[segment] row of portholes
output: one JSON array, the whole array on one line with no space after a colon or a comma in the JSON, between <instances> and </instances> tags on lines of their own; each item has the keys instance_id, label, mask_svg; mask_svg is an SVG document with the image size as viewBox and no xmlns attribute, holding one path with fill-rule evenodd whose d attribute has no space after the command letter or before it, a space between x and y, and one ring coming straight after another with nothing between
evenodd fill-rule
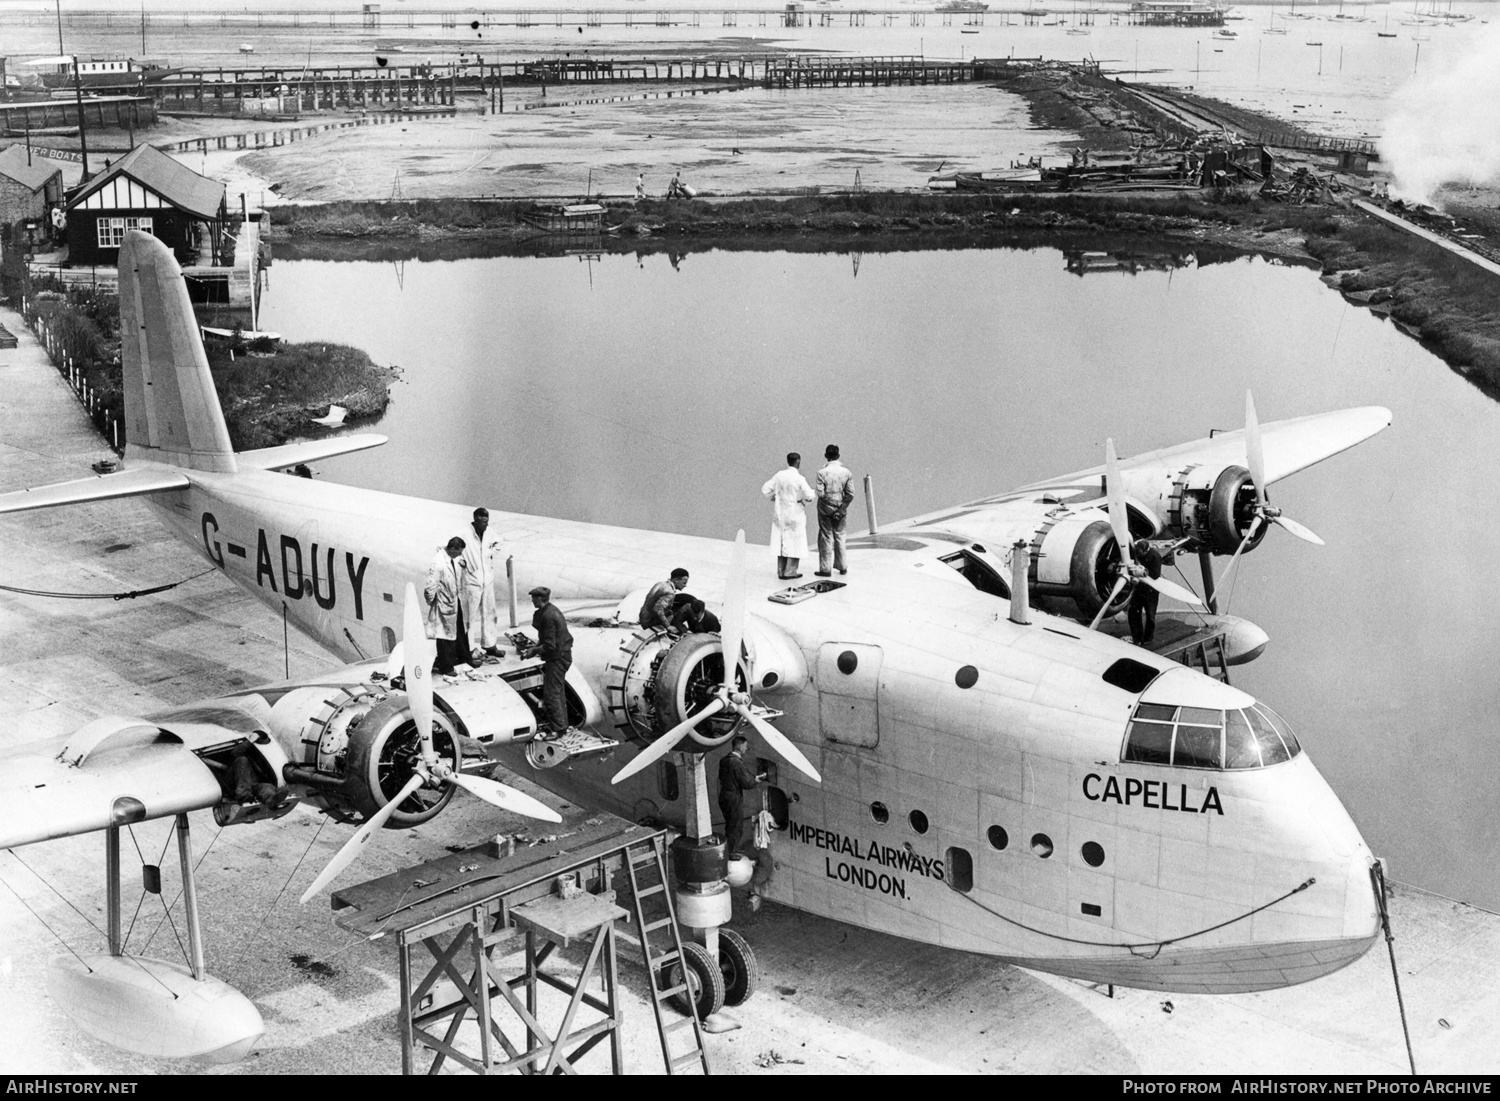
<instances>
[{"instance_id":1,"label":"row of portholes","mask_svg":"<svg viewBox=\"0 0 1500 1101\"><path fill-rule=\"evenodd\" d=\"M1090 841L1081 845L1080 852L1083 860L1091 867L1100 867L1105 861L1105 852L1102 846L1096 842ZM1049 836L1044 833L1035 833L1030 840L1031 851L1040 858L1047 859L1053 855L1055 848ZM1007 831L999 825L991 825L987 832L987 838L992 848L998 851L1003 851L1009 847L1010 840Z\"/></svg>"},{"instance_id":2,"label":"row of portholes","mask_svg":"<svg viewBox=\"0 0 1500 1101\"><path fill-rule=\"evenodd\" d=\"M1091 867L1099 867L1105 862L1105 851L1098 842L1088 841L1080 847L1080 856ZM1055 847L1049 835L1040 832L1033 835L1030 842L1031 852L1042 859L1048 859L1054 854ZM997 851L1005 851L1011 842L1007 831L999 825L991 825L986 834L991 847ZM908 823L914 832L920 835L926 834L930 826L929 820L925 813L919 810L912 810L908 816ZM870 804L870 810L873 820L879 824L887 824L890 819L890 810L882 803L877 801Z\"/></svg>"},{"instance_id":3,"label":"row of portholes","mask_svg":"<svg viewBox=\"0 0 1500 1101\"><path fill-rule=\"evenodd\" d=\"M914 832L920 835L927 833L930 826L929 820L925 813L919 810L912 810L907 817L908 823ZM888 824L890 820L890 812L887 806L881 802L877 801L870 804L870 812L874 821L879 824Z\"/></svg>"}]
</instances>

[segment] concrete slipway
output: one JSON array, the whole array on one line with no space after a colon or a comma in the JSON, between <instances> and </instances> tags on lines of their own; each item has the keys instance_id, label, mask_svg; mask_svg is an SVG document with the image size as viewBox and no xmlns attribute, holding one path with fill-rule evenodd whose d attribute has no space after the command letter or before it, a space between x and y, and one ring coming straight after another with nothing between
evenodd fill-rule
<instances>
[{"instance_id":1,"label":"concrete slipway","mask_svg":"<svg viewBox=\"0 0 1500 1101\"><path fill-rule=\"evenodd\" d=\"M1113 999L1094 989L969 955L906 942L771 906L737 920L763 963L762 991L738 1013L745 1027L707 1040L716 1071L747 1073L1011 1072L1400 1074L1406 1061L1388 957L1382 944L1351 968L1306 986L1255 995L1209 998L1120 990ZM332 924L324 900L299 908L294 900L350 830L298 810L281 821L219 832L207 814L193 816L200 885L209 971L241 988L260 1008L269 1029L257 1053L229 1072L338 1073L400 1070L394 1019L398 988L393 947L354 940ZM284 655L281 622L219 577L208 573L158 595L133 600L73 601L0 592L0 749L68 732L102 713L139 714L243 685L330 666L331 659L295 632ZM67 944L83 952L102 948L102 841L86 836L0 853L0 1073L162 1073L199 1068L127 1056L77 1033L46 994L46 962ZM1392 903L1397 955L1419 1072L1484 1075L1500 1067L1500 915L1400 886ZM0 584L56 592L119 592L200 575L206 560L168 537L141 503L128 500L0 518ZM0 322L21 337L18 349L0 351L0 491L87 475L89 463L109 454L64 383L14 313L0 308ZM372 876L443 854L445 846L527 827L467 800L417 831L384 834L362 860L358 874ZM632 1070L658 1073L661 1065L640 969L624 968L628 1052ZM178 959L171 928L153 897L133 924L131 950ZM135 836L150 863L167 840L164 823L151 823ZM134 906L133 847L126 841L126 913ZM587 817L587 811L563 807L568 825Z\"/></svg>"}]
</instances>

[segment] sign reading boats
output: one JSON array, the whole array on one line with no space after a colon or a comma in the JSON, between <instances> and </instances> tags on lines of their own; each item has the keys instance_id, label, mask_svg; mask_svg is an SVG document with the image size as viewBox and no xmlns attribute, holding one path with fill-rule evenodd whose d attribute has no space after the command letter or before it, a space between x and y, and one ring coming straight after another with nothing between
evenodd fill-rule
<instances>
[{"instance_id":1,"label":"sign reading boats","mask_svg":"<svg viewBox=\"0 0 1500 1101\"><path fill-rule=\"evenodd\" d=\"M834 853L825 857L825 875L830 879L855 884L875 892L902 899L907 899L907 880L899 872L925 876L941 882L945 880L944 861L919 855L909 849L868 842L862 845L860 841L833 831L812 827L793 821L788 824L791 840ZM862 864L836 858L845 856ZM878 865L881 870L868 867L869 862Z\"/></svg>"},{"instance_id":2,"label":"sign reading boats","mask_svg":"<svg viewBox=\"0 0 1500 1101\"><path fill-rule=\"evenodd\" d=\"M1083 794L1090 801L1109 802L1158 810L1205 814L1211 811L1223 817L1224 813L1216 787L1210 786L1201 795L1184 784L1172 784L1165 781L1144 781L1131 777L1124 778L1123 785L1118 777L1088 773L1082 783Z\"/></svg>"}]
</instances>

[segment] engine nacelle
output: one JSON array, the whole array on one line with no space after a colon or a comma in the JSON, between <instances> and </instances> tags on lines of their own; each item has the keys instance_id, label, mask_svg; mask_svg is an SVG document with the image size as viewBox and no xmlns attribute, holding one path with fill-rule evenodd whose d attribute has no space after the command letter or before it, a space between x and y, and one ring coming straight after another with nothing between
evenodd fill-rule
<instances>
[{"instance_id":1,"label":"engine nacelle","mask_svg":"<svg viewBox=\"0 0 1500 1101\"><path fill-rule=\"evenodd\" d=\"M1173 506L1169 513L1169 529L1178 537L1193 538L1199 547L1218 555L1232 555L1239 546L1254 519L1255 489L1248 470L1244 466L1230 465L1223 467L1190 467L1179 475L1173 490ZM1253 550L1264 538L1268 525L1263 524L1246 550Z\"/></svg>"},{"instance_id":2,"label":"engine nacelle","mask_svg":"<svg viewBox=\"0 0 1500 1101\"><path fill-rule=\"evenodd\" d=\"M1118 546L1109 522L1096 512L1065 515L1042 530L1033 542L1031 585L1032 596L1039 599L1042 606L1055 608L1058 602L1072 602L1080 618L1091 619L1103 605L1117 579L1113 565L1119 560ZM1123 607L1126 598L1122 596L1115 607Z\"/></svg>"},{"instance_id":3,"label":"engine nacelle","mask_svg":"<svg viewBox=\"0 0 1500 1101\"><path fill-rule=\"evenodd\" d=\"M624 736L647 741L667 731L710 702L724 678L722 643L718 634L687 634L674 639L661 630L639 631L624 641L611 668L614 672L607 686L611 716ZM720 714L701 722L691 733L692 742L707 748L723 744L745 721L737 714ZM738 666L738 685L744 691L749 682L743 659ZM684 742L681 748L690 749L694 746Z\"/></svg>"},{"instance_id":4,"label":"engine nacelle","mask_svg":"<svg viewBox=\"0 0 1500 1101\"><path fill-rule=\"evenodd\" d=\"M304 721L300 742L307 749L303 764L285 769L286 780L305 785L332 813L367 818L377 811L409 781L421 748L407 697L381 686L364 684L345 687L330 697L327 688L318 690L322 705ZM390 816L387 828L410 828L435 818L453 797L452 785L419 788ZM438 757L456 771L459 767L458 732L452 719L438 706L433 715L433 743Z\"/></svg>"}]
</instances>

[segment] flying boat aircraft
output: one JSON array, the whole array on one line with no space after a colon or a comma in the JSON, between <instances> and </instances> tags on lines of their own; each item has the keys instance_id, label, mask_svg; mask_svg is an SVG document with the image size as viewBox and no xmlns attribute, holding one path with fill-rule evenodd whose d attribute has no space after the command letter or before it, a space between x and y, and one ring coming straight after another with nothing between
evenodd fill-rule
<instances>
[{"instance_id":1,"label":"flying boat aircraft","mask_svg":"<svg viewBox=\"0 0 1500 1101\"><path fill-rule=\"evenodd\" d=\"M1218 613L1212 558L1252 553L1273 526L1320 541L1269 503L1268 486L1377 433L1391 421L1385 408L1352 409L1260 425L1248 396L1245 429L1121 460L1108 444L1103 465L852 537L849 575L792 584L776 579L768 547L490 510L490 520L522 590L545 584L570 617L575 659L566 679L571 732L540 729L540 664L517 629L507 658L434 683L412 592L439 546L468 520L471 508L287 476L278 471L384 442L365 433L238 453L231 447L180 269L166 246L132 230L119 258L127 440L123 471L0 496L0 513L138 495L211 565L350 663L341 668L146 715L99 718L60 742L0 756L0 848L104 829L108 838L112 955L69 969L52 990L85 1028L128 1047L199 1029L170 1053L236 1059L254 1043L255 1007L201 970L186 814L210 808L222 826L276 819L300 804L360 826L307 893L316 894L385 828L431 821L461 791L526 814L553 814L506 784L472 774L465 745L578 805L677 825L679 865L700 870L677 890L678 918L704 935L686 962L701 974L699 1013L746 992L744 938L718 935L731 916L724 852L710 816L705 761L739 732L750 736L774 830L764 897L820 916L1088 981L1203 994L1254 991L1307 981L1352 963L1373 944L1378 918L1370 849L1286 721L1266 703L1227 683L1228 666L1255 658L1268 641L1253 623ZM178 818L194 960L188 969L121 956L118 940L118 830L170 815ZM1179 639L1217 642L1218 676L1106 632L1140 584L1194 605L1193 592L1147 573L1129 550L1136 539L1202 560L1206 612L1176 613ZM689 567L699 592L723 594L718 635L641 629L636 617L645 589L671 566ZM185 1022L162 1025L162 987ZM728 985L706 980L716 961Z\"/></svg>"}]
</instances>

